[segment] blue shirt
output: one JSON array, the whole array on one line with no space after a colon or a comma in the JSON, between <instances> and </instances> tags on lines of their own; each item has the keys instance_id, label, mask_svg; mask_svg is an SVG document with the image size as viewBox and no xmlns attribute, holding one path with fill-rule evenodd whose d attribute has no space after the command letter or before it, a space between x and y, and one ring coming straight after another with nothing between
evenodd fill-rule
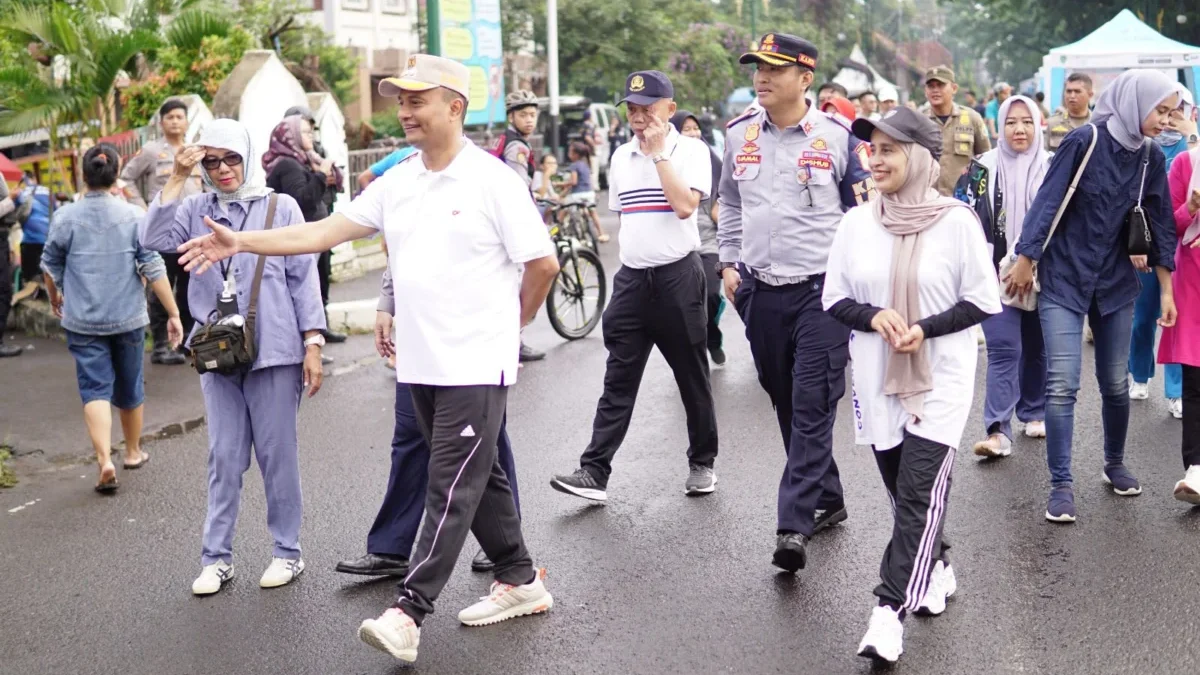
<instances>
[{"instance_id":1,"label":"blue shirt","mask_svg":"<svg viewBox=\"0 0 1200 675\"><path fill-rule=\"evenodd\" d=\"M985 108L985 119L992 121L994 126L997 126L997 133L1001 131L998 127L998 117L1000 102L994 98L988 102Z\"/></svg>"},{"instance_id":2,"label":"blue shirt","mask_svg":"<svg viewBox=\"0 0 1200 675\"><path fill-rule=\"evenodd\" d=\"M1038 262L1038 275L1043 295L1079 314L1088 312L1094 300L1103 316L1134 303L1141 287L1127 250L1125 217L1137 202L1143 171L1143 148L1131 152L1119 144L1102 124L1097 126L1097 144L1046 252L1042 249L1055 215L1091 142L1093 125L1086 125L1067 133L1052 159L1043 183L1027 213L1016 252ZM1151 142L1142 204L1150 222L1153 240L1149 264L1173 269L1176 237L1163 151Z\"/></svg>"},{"instance_id":3,"label":"blue shirt","mask_svg":"<svg viewBox=\"0 0 1200 675\"><path fill-rule=\"evenodd\" d=\"M17 201L22 204L29 199L33 200L29 217L22 225L22 243L29 244L46 244L50 225L52 208L51 207L52 196L49 189L44 186L37 185L26 189Z\"/></svg>"},{"instance_id":4,"label":"blue shirt","mask_svg":"<svg viewBox=\"0 0 1200 675\"><path fill-rule=\"evenodd\" d=\"M140 245L138 238L138 228L143 211L124 200L105 193L89 192L78 202L64 205L56 210L41 260L41 267L61 291L63 298L63 328L76 333L92 335L116 335L146 326L149 322L141 276L152 282L165 275L164 263L158 254Z\"/></svg>"},{"instance_id":5,"label":"blue shirt","mask_svg":"<svg viewBox=\"0 0 1200 675\"><path fill-rule=\"evenodd\" d=\"M408 157L416 152L416 148L409 146L394 151L370 166L368 170L377 178L383 175L387 171Z\"/></svg>"},{"instance_id":6,"label":"blue shirt","mask_svg":"<svg viewBox=\"0 0 1200 675\"><path fill-rule=\"evenodd\" d=\"M582 160L571 163L570 169L577 174L577 184L571 188L571 193L591 192L594 191L589 164L585 161Z\"/></svg>"},{"instance_id":7,"label":"blue shirt","mask_svg":"<svg viewBox=\"0 0 1200 675\"><path fill-rule=\"evenodd\" d=\"M1160 146L1164 153L1166 162L1166 168L1168 172L1175 158L1188 150L1188 143L1186 138L1183 138L1175 144L1170 146Z\"/></svg>"}]
</instances>

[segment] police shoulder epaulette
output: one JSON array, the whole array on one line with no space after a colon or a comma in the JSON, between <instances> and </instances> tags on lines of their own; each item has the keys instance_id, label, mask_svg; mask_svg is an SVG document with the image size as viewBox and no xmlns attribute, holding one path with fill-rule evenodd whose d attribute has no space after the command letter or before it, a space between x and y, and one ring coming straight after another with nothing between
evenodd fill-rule
<instances>
[{"instance_id":1,"label":"police shoulder epaulette","mask_svg":"<svg viewBox=\"0 0 1200 675\"><path fill-rule=\"evenodd\" d=\"M843 129L852 136L853 134L849 126L842 120L846 119L840 115L836 115L822 111L819 113Z\"/></svg>"},{"instance_id":2,"label":"police shoulder epaulette","mask_svg":"<svg viewBox=\"0 0 1200 675\"><path fill-rule=\"evenodd\" d=\"M744 112L739 116L734 118L726 124L726 129L729 129L741 122L747 120L755 115L759 112L757 109L751 109Z\"/></svg>"}]
</instances>

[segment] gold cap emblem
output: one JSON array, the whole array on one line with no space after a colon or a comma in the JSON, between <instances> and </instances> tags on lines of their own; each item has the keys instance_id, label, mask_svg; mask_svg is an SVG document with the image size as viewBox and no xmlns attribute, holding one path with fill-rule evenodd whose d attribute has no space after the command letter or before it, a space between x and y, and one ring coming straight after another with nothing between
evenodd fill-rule
<instances>
[{"instance_id":1,"label":"gold cap emblem","mask_svg":"<svg viewBox=\"0 0 1200 675\"><path fill-rule=\"evenodd\" d=\"M629 87L630 91L635 92L642 91L645 87L645 83L643 77L640 75L634 75L630 81Z\"/></svg>"}]
</instances>

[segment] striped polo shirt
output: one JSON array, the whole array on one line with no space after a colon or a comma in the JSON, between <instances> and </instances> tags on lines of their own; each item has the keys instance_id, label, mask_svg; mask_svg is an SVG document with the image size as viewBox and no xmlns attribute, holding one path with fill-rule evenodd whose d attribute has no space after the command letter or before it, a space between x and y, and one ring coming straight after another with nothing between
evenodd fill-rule
<instances>
[{"instance_id":1,"label":"striped polo shirt","mask_svg":"<svg viewBox=\"0 0 1200 675\"><path fill-rule=\"evenodd\" d=\"M619 235L620 259L623 265L637 269L657 267L677 261L701 247L696 212L686 219L679 219L667 200L656 168L651 158L641 152L636 137L615 151L609 166L609 209L620 214L621 224ZM671 126L664 145L663 155L668 157L674 171L689 187L707 198L711 189L711 153L702 141L682 136Z\"/></svg>"}]
</instances>

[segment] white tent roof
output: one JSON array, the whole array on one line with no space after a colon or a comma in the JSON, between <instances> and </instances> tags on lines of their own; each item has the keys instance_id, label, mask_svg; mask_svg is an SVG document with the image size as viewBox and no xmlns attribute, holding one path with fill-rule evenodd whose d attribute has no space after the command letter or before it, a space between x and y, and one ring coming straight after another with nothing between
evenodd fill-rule
<instances>
[{"instance_id":1,"label":"white tent roof","mask_svg":"<svg viewBox=\"0 0 1200 675\"><path fill-rule=\"evenodd\" d=\"M1077 42L1052 49L1044 59L1044 65L1053 68L1096 69L1111 68L1166 68L1200 65L1200 48L1169 39L1138 19L1130 10L1124 9L1111 20L1090 34Z\"/></svg>"},{"instance_id":2,"label":"white tent roof","mask_svg":"<svg viewBox=\"0 0 1200 675\"><path fill-rule=\"evenodd\" d=\"M865 67L871 73L870 77L861 71L853 68L844 67L836 74L832 81L846 87L851 97L856 97L869 90L876 92L885 87L896 87L869 65L863 52L859 45L855 46L847 59Z\"/></svg>"}]
</instances>

